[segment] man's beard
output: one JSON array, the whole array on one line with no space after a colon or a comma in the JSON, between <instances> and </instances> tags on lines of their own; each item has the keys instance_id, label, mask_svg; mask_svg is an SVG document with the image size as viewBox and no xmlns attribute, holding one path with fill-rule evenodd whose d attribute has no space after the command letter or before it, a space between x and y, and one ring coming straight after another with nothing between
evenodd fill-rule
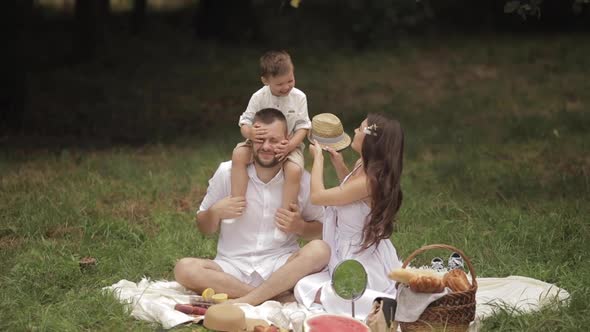
<instances>
[{"instance_id":1,"label":"man's beard","mask_svg":"<svg viewBox=\"0 0 590 332\"><path fill-rule=\"evenodd\" d=\"M262 167L267 168L271 168L279 164L280 162L278 158L277 159L275 155L271 161L264 161L260 159L258 155L258 151L254 151L256 152L253 155L253 157L256 163Z\"/></svg>"}]
</instances>

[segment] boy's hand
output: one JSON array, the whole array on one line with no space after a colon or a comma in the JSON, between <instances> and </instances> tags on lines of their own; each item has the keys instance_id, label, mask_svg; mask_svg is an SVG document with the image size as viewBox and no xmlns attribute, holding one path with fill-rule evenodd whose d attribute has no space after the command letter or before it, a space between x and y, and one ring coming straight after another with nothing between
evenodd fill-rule
<instances>
[{"instance_id":1,"label":"boy's hand","mask_svg":"<svg viewBox=\"0 0 590 332\"><path fill-rule=\"evenodd\" d=\"M290 145L288 140L284 139L280 143L276 145L275 150L275 156L281 161L293 150Z\"/></svg>"},{"instance_id":2,"label":"boy's hand","mask_svg":"<svg viewBox=\"0 0 590 332\"><path fill-rule=\"evenodd\" d=\"M254 142L258 143L262 143L266 137L268 133L268 129L264 127L261 124L257 123L252 126L250 139Z\"/></svg>"}]
</instances>

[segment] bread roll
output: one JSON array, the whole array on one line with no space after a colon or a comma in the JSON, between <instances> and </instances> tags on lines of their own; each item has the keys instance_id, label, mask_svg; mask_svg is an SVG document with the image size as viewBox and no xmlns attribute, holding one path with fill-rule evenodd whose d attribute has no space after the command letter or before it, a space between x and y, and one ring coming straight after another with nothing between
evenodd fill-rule
<instances>
[{"instance_id":1,"label":"bread roll","mask_svg":"<svg viewBox=\"0 0 590 332\"><path fill-rule=\"evenodd\" d=\"M454 292L461 292L470 289L471 285L468 280L466 273L460 269L453 269L445 274L443 277L444 286L450 288Z\"/></svg>"},{"instance_id":2,"label":"bread roll","mask_svg":"<svg viewBox=\"0 0 590 332\"><path fill-rule=\"evenodd\" d=\"M409 283L410 289L415 292L426 293L439 293L443 291L445 287L444 282L443 284L442 278L435 276L430 276L423 275L412 278Z\"/></svg>"}]
</instances>

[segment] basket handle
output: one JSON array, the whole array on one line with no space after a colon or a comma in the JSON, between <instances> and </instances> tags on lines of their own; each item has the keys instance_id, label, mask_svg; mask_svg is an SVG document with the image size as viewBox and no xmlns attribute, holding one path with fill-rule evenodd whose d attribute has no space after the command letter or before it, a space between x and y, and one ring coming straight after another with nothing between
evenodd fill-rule
<instances>
[{"instance_id":1,"label":"basket handle","mask_svg":"<svg viewBox=\"0 0 590 332\"><path fill-rule=\"evenodd\" d=\"M405 259L403 263L402 268L406 268L411 261L418 255L426 251L434 249L445 249L456 252L460 255L467 264L470 273L472 278L472 287L478 288L477 287L476 274L473 266L470 260L462 251L457 248L450 245L442 244L434 244L430 245L426 245L414 251L410 256Z\"/></svg>"}]
</instances>

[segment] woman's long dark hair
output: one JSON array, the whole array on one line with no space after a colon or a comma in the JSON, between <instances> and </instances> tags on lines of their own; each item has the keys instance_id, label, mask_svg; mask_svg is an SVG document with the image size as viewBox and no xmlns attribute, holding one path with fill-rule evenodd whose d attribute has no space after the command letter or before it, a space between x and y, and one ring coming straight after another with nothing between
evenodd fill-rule
<instances>
[{"instance_id":1,"label":"woman's long dark hair","mask_svg":"<svg viewBox=\"0 0 590 332\"><path fill-rule=\"evenodd\" d=\"M389 118L381 114L370 113L367 118L367 126L374 129L370 131L375 135L366 134L362 146L362 157L364 170L366 174L371 198L371 212L368 217L370 221L364 226L363 234L362 251L377 243L382 239L388 239L393 232L395 224L395 217L402 203L402 192L400 183L403 166L404 134L398 121Z\"/></svg>"}]
</instances>

